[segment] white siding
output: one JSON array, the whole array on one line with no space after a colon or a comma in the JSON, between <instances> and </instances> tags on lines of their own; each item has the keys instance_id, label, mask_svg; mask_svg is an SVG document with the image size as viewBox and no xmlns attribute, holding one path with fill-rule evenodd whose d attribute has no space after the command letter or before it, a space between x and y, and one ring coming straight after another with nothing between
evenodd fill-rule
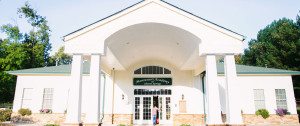
<instances>
[{"instance_id":1,"label":"white siding","mask_svg":"<svg viewBox=\"0 0 300 126\"><path fill-rule=\"evenodd\" d=\"M271 114L275 114L276 104L276 100L275 89L285 89L286 93L288 109L292 114L296 114L296 107L291 76L238 76L238 79L240 91L240 98L238 102L242 103L242 109L245 114L255 114L254 95L253 89L264 89L265 99L265 105ZM54 88L52 109L54 113L63 113L66 109L67 104L68 94L69 86L72 86L69 82L69 76L18 76L15 96L13 109L16 113L21 106L23 88L32 88L32 103L30 108L34 113L38 113L42 106L44 88ZM172 89L171 104L172 109L171 110L173 115L179 113L179 100L181 100L181 95L183 94L187 103L187 113L192 114L203 114L203 103L202 86L200 76L193 77L193 71L180 71L172 69L173 86L166 86L162 87L158 86L142 87L145 88L165 88ZM126 71L115 71L115 91L114 114L132 114L134 111L133 92L134 87L132 83L133 79L133 74L131 70ZM112 114L112 101L113 73L112 76L106 76L105 101L105 114ZM83 89L82 112L85 112L88 107L86 101L91 97L88 92L87 87L89 84L89 76L83 76ZM225 81L224 76L219 76L219 86L221 106L222 111L226 112L225 101L225 87L224 89ZM125 96L125 100L121 99L123 93ZM102 75L101 82L104 83L104 78ZM103 86L101 91L103 94Z\"/></svg>"}]
</instances>

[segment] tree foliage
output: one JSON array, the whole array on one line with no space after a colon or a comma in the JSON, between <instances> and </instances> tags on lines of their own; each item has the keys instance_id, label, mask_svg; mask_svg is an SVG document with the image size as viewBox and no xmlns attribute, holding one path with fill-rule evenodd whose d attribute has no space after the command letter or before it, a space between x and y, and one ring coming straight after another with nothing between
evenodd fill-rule
<instances>
[{"instance_id":1,"label":"tree foliage","mask_svg":"<svg viewBox=\"0 0 300 126\"><path fill-rule=\"evenodd\" d=\"M0 102L12 102L14 94L16 79L17 78L4 72L7 71L30 68L46 66L50 60L49 53L51 46L49 37L50 35L50 29L47 23L46 18L41 16L26 2L24 6L18 9L18 13L22 19L24 16L27 20L27 22L33 27L29 32L21 33L19 27L11 24L3 25L1 27L1 32L6 33L6 38L1 39L0 44Z\"/></svg>"},{"instance_id":2,"label":"tree foliage","mask_svg":"<svg viewBox=\"0 0 300 126\"><path fill-rule=\"evenodd\" d=\"M242 58L242 63L247 65L251 65L267 67L286 69L293 70L300 70L300 29L298 25L294 21L289 19L284 18L277 21L272 22L272 23L263 29L258 32L257 39L250 40L249 44L249 48L245 50L244 55Z\"/></svg>"},{"instance_id":3,"label":"tree foliage","mask_svg":"<svg viewBox=\"0 0 300 126\"><path fill-rule=\"evenodd\" d=\"M242 57L242 63L248 65L276 68L300 71L300 16L297 15L295 23L292 19L283 18L273 22L258 32L257 38L250 40L248 49L245 49L244 54ZM293 82L295 91L296 99L300 99L300 76L293 76Z\"/></svg>"},{"instance_id":4,"label":"tree foliage","mask_svg":"<svg viewBox=\"0 0 300 126\"><path fill-rule=\"evenodd\" d=\"M49 64L50 63L49 65L54 66L54 65L58 65L71 64L72 60L72 57L71 56L64 53L64 48L63 46L59 48L58 52L55 53L55 55L51 56L50 60Z\"/></svg>"}]
</instances>

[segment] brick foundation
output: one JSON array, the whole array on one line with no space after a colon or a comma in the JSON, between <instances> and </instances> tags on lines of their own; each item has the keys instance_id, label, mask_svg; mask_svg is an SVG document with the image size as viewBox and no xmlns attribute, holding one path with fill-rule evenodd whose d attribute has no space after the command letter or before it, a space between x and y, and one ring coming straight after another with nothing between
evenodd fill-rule
<instances>
[{"instance_id":1,"label":"brick foundation","mask_svg":"<svg viewBox=\"0 0 300 126\"><path fill-rule=\"evenodd\" d=\"M254 125L278 125L282 124L289 125L299 124L298 117L299 116L295 114L293 115L286 115L282 117L281 117L277 115L271 115L266 119L265 119L260 116L258 116L254 114L243 114L243 120L246 125L251 125L249 124Z\"/></svg>"},{"instance_id":2,"label":"brick foundation","mask_svg":"<svg viewBox=\"0 0 300 126\"><path fill-rule=\"evenodd\" d=\"M189 124L193 126L200 126L204 124L204 117L206 117L202 114L174 114L173 117L173 125L176 126L180 126L182 124Z\"/></svg>"},{"instance_id":3,"label":"brick foundation","mask_svg":"<svg viewBox=\"0 0 300 126\"><path fill-rule=\"evenodd\" d=\"M245 125L282 125L280 124L288 125L292 125L299 124L298 117L298 115L286 115L282 117L272 114L269 118L265 119L260 116L258 116L254 114L243 114L243 120ZM30 116L25 116L23 117L16 113L12 113L12 120L13 122L17 122L41 124L41 125L46 124L63 124L65 120L65 114L44 114L34 113ZM204 125L204 120L205 116L202 114L173 114L173 125L175 126L179 126L182 124L189 124L193 126L197 126ZM133 123L133 115L131 114L114 114L113 118L114 124L122 124L129 125ZM111 124L112 122L112 115L110 114L105 114L103 120L103 124ZM85 115L83 113L82 118L83 122L84 122ZM225 121L225 115L222 116L222 120ZM87 124L82 123L84 124L82 125L89 125ZM221 126L225 126L225 123L224 125ZM218 125L213 125L216 126Z\"/></svg>"},{"instance_id":4,"label":"brick foundation","mask_svg":"<svg viewBox=\"0 0 300 126\"><path fill-rule=\"evenodd\" d=\"M47 114L33 113L32 115L28 116L22 116L17 113L13 113L12 116L11 121L16 122L28 123L43 124L62 124L60 123L64 122L65 118L65 114Z\"/></svg>"},{"instance_id":5,"label":"brick foundation","mask_svg":"<svg viewBox=\"0 0 300 126\"><path fill-rule=\"evenodd\" d=\"M113 123L116 124L122 124L129 125L133 123L133 115L131 114L114 114L113 117Z\"/></svg>"}]
</instances>

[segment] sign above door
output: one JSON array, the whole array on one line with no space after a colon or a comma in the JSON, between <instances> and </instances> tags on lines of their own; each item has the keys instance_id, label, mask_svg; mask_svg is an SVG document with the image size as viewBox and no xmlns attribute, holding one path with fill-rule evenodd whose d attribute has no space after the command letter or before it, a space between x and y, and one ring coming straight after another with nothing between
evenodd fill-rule
<instances>
[{"instance_id":1,"label":"sign above door","mask_svg":"<svg viewBox=\"0 0 300 126\"><path fill-rule=\"evenodd\" d=\"M138 86L152 86L167 85L172 85L172 78L133 78L133 85Z\"/></svg>"}]
</instances>

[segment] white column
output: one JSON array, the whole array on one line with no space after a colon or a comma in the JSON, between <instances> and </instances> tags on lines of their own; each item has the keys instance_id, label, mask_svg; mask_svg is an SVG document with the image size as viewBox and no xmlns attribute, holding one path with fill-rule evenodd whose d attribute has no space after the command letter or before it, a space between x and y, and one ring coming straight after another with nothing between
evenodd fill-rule
<instances>
[{"instance_id":1,"label":"white column","mask_svg":"<svg viewBox=\"0 0 300 126\"><path fill-rule=\"evenodd\" d=\"M71 73L70 82L70 87L68 103L67 114L65 122L67 124L77 124L81 123L81 112L82 88L82 55L80 54L74 54L73 57Z\"/></svg>"},{"instance_id":2,"label":"white column","mask_svg":"<svg viewBox=\"0 0 300 126\"><path fill-rule=\"evenodd\" d=\"M100 87L101 77L100 58L100 54L92 54L91 56L90 75L91 82L89 84L89 90L88 95L89 93L89 98L87 101L88 108L87 109L85 124L99 124L100 122Z\"/></svg>"},{"instance_id":3,"label":"white column","mask_svg":"<svg viewBox=\"0 0 300 126\"><path fill-rule=\"evenodd\" d=\"M233 53L232 55L225 55L224 60L225 64L224 67L226 79L226 114L227 124L243 124L243 122L241 114L241 107L240 100L238 100L242 97L240 97L240 93L237 91L241 90L238 88L237 81L237 77L235 61Z\"/></svg>"},{"instance_id":4,"label":"white column","mask_svg":"<svg viewBox=\"0 0 300 126\"><path fill-rule=\"evenodd\" d=\"M217 81L218 80L217 76L217 72L216 59L215 55L207 55L206 58L206 92L208 104L208 108L207 117L208 115L207 122L205 122L209 125L220 124L222 124L221 115L221 111L219 93L219 87Z\"/></svg>"}]
</instances>

